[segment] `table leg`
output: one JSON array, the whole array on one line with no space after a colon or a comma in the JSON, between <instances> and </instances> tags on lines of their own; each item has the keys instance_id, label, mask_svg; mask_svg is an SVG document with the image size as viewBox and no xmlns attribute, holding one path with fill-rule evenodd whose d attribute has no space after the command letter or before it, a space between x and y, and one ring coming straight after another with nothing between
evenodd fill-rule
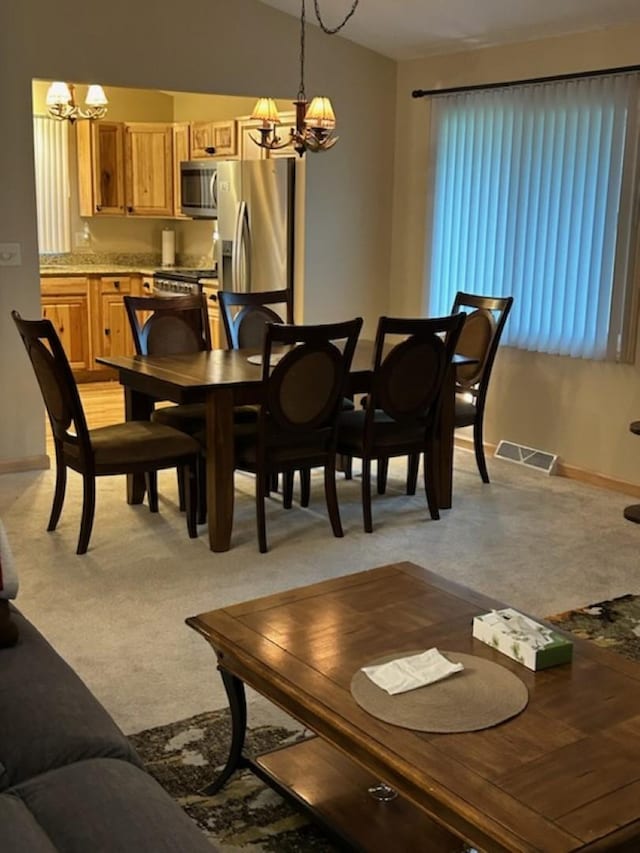
<instances>
[{"instance_id":1,"label":"table leg","mask_svg":"<svg viewBox=\"0 0 640 853\"><path fill-rule=\"evenodd\" d=\"M227 551L230 546L233 518L234 496L234 440L233 417L233 392L226 389L218 389L208 394L206 402L207 434L207 506L210 549L216 552Z\"/></svg>"},{"instance_id":2,"label":"table leg","mask_svg":"<svg viewBox=\"0 0 640 853\"><path fill-rule=\"evenodd\" d=\"M127 421L138 420L149 420L153 411L154 406L153 399L126 386L124 390L125 400L125 416ZM146 489L144 473L127 475L127 504L139 504L143 502Z\"/></svg>"},{"instance_id":3,"label":"table leg","mask_svg":"<svg viewBox=\"0 0 640 853\"><path fill-rule=\"evenodd\" d=\"M455 408L455 368L452 364L448 369L444 382L439 433L438 496L438 502L441 509L451 508L452 500L453 457L454 449Z\"/></svg>"},{"instance_id":4,"label":"table leg","mask_svg":"<svg viewBox=\"0 0 640 853\"><path fill-rule=\"evenodd\" d=\"M232 738L228 757L225 766L216 778L202 790L203 795L211 796L220 790L236 769L248 766L242 754L245 740L247 718L245 690L243 682L223 669L220 669L221 675L229 701L232 724Z\"/></svg>"}]
</instances>

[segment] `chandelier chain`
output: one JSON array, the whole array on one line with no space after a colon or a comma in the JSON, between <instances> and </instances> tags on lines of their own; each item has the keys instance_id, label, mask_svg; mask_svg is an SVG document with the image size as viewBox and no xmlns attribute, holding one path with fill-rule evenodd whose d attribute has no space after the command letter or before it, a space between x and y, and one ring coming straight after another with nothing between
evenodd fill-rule
<instances>
[{"instance_id":1,"label":"chandelier chain","mask_svg":"<svg viewBox=\"0 0 640 853\"><path fill-rule=\"evenodd\" d=\"M314 4L315 15L322 30L327 34L332 35L338 33L346 24L353 15L354 14L359 3L359 0L353 0L351 7L345 16L341 23L340 23L334 27L328 27L324 22L321 16L319 5L319 0L313 0Z\"/></svg>"}]
</instances>

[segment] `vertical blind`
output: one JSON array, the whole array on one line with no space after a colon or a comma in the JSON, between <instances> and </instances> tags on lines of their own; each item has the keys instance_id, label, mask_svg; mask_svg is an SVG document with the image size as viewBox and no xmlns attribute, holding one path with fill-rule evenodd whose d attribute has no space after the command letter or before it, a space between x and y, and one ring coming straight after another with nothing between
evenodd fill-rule
<instances>
[{"instance_id":1,"label":"vertical blind","mask_svg":"<svg viewBox=\"0 0 640 853\"><path fill-rule=\"evenodd\" d=\"M34 116L34 149L39 250L40 254L71 252L71 245L69 169L69 123L40 116Z\"/></svg>"},{"instance_id":2,"label":"vertical blind","mask_svg":"<svg viewBox=\"0 0 640 853\"><path fill-rule=\"evenodd\" d=\"M502 342L507 345L576 357L617 358L622 341L629 296L625 290L630 274L630 255L634 242L633 215L635 194L622 188L636 185L638 74L620 74L442 96L433 100L432 129L436 158L430 240L429 312L436 315L448 313L457 290L496 296L514 295L514 303Z\"/></svg>"}]
</instances>

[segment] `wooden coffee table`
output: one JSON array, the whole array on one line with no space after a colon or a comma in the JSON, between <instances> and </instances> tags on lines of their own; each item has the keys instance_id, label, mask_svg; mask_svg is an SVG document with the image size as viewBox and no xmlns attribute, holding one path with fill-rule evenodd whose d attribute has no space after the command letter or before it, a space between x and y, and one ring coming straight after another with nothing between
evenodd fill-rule
<instances>
[{"instance_id":1,"label":"wooden coffee table","mask_svg":"<svg viewBox=\"0 0 640 853\"><path fill-rule=\"evenodd\" d=\"M574 662L535 674L471 637L472 616L505 605L404 561L206 613L186 620L214 647L233 715L233 737L227 765L208 791L218 790L237 767L249 767L274 787L310 809L314 817L352 849L367 851L460 851L468 844L487 851L640 851L640 665L574 637ZM529 688L529 705L522 714L496 727L475 733L437 735L411 731L384 723L366 713L354 702L349 689L352 674L367 662L387 654L432 647L481 655L515 672ZM246 722L245 683L308 727L318 736L253 759L243 753ZM381 779L400 794L391 802L376 802L366 790Z\"/></svg>"}]
</instances>

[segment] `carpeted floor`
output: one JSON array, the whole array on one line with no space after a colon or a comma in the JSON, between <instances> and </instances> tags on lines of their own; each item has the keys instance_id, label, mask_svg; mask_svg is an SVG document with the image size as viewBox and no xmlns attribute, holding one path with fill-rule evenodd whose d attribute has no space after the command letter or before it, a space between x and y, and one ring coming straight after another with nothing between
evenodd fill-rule
<instances>
[{"instance_id":1,"label":"carpeted floor","mask_svg":"<svg viewBox=\"0 0 640 853\"><path fill-rule=\"evenodd\" d=\"M149 771L224 853L331 853L338 850L318 828L248 771L237 772L218 794L210 797L198 792L212 780L226 759L231 736L230 716L226 708L144 731L130 737ZM566 630L636 660L640 660L640 596L631 594L550 617L550 621ZM291 725L261 725L248 729L246 754L258 754L305 737L305 732L292 721ZM462 842L454 853L468 849Z\"/></svg>"}]
</instances>

